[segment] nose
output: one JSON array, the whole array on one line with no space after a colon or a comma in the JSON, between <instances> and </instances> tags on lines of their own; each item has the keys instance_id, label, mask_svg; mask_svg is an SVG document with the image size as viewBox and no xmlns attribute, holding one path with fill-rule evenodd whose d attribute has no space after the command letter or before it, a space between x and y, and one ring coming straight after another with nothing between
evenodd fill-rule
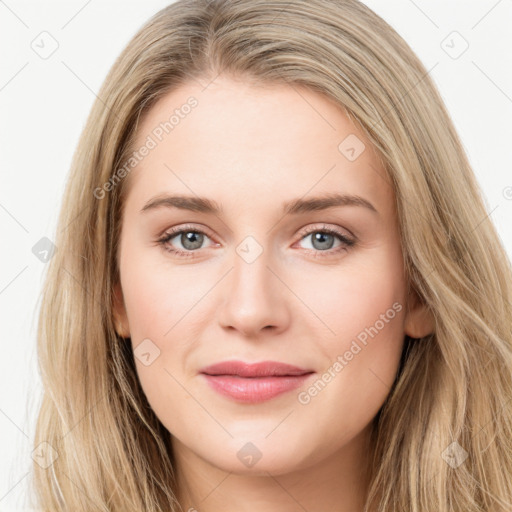
<instances>
[{"instance_id":1,"label":"nose","mask_svg":"<svg viewBox=\"0 0 512 512\"><path fill-rule=\"evenodd\" d=\"M223 328L237 331L246 337L261 337L265 331L275 334L281 332L287 328L290 320L289 301L293 295L284 283L279 273L279 267L268 255L270 251L263 251L254 261L250 262L235 252L233 262L233 268L223 281L223 287L221 291L223 299L217 311L218 321Z\"/></svg>"}]
</instances>

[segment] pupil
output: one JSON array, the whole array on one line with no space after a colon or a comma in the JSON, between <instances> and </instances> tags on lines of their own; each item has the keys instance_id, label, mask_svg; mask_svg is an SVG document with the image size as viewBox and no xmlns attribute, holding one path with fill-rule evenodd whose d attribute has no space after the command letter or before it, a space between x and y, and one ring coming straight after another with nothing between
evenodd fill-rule
<instances>
[{"instance_id":1,"label":"pupil","mask_svg":"<svg viewBox=\"0 0 512 512\"><path fill-rule=\"evenodd\" d=\"M314 248L323 249L329 249L332 247L333 235L327 233L323 233L317 232L313 237L313 246L315 246L315 242L319 242L320 243L320 247L316 247ZM325 239L327 238L331 243L326 243Z\"/></svg>"},{"instance_id":2,"label":"pupil","mask_svg":"<svg viewBox=\"0 0 512 512\"><path fill-rule=\"evenodd\" d=\"M202 234L194 232L187 232L182 235L182 243L185 248L192 250L201 247L202 243Z\"/></svg>"}]
</instances>

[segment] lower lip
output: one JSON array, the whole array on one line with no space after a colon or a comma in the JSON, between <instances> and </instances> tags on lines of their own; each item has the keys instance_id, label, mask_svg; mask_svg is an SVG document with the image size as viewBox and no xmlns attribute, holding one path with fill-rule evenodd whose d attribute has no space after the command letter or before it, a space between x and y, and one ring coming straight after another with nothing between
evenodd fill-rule
<instances>
[{"instance_id":1,"label":"lower lip","mask_svg":"<svg viewBox=\"0 0 512 512\"><path fill-rule=\"evenodd\" d=\"M237 401L248 403L257 403L269 400L277 396L295 389L301 386L313 373L296 376L275 376L251 378L247 378L230 375L215 376L203 374L210 386L216 391Z\"/></svg>"}]
</instances>

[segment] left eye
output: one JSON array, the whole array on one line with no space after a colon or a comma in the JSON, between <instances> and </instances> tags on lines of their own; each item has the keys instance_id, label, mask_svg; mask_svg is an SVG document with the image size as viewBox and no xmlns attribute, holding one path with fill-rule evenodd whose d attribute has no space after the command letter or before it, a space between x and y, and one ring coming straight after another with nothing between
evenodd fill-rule
<instances>
[{"instance_id":1,"label":"left eye","mask_svg":"<svg viewBox=\"0 0 512 512\"><path fill-rule=\"evenodd\" d=\"M194 257L198 249L202 248L205 237L209 238L205 232L197 228L184 226L182 229L172 231L163 235L163 237L157 241L167 251L181 257ZM183 249L173 247L175 243L171 243L174 239L178 239Z\"/></svg>"},{"instance_id":2,"label":"left eye","mask_svg":"<svg viewBox=\"0 0 512 512\"><path fill-rule=\"evenodd\" d=\"M309 233L304 236L301 240L305 240L310 237L312 243L313 249L324 251L332 249L334 243L336 238L341 241L341 243L349 244L351 242L341 234L323 230L317 230Z\"/></svg>"},{"instance_id":3,"label":"left eye","mask_svg":"<svg viewBox=\"0 0 512 512\"><path fill-rule=\"evenodd\" d=\"M202 248L205 237L210 238L204 231L195 228L193 229L182 229L167 233L158 242L169 252L185 257L194 257L198 249ZM305 249L317 253L327 253L327 255L345 250L355 244L355 241L334 229L330 228L317 228L302 234L301 242L312 235L312 241L313 249L307 248ZM171 242L176 237L184 249L175 248ZM332 249L336 238L341 242L337 247Z\"/></svg>"},{"instance_id":4,"label":"left eye","mask_svg":"<svg viewBox=\"0 0 512 512\"><path fill-rule=\"evenodd\" d=\"M201 231L184 230L169 234L164 240L169 242L175 238L178 238L183 247L188 251L193 251L197 249L201 248L204 240L207 235Z\"/></svg>"}]
</instances>

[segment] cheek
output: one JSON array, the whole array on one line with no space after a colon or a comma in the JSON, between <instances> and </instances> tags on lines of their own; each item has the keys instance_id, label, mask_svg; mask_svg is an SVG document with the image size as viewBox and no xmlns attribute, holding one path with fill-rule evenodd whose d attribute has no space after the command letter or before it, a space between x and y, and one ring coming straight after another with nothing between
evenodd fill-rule
<instances>
[{"instance_id":1,"label":"cheek","mask_svg":"<svg viewBox=\"0 0 512 512\"><path fill-rule=\"evenodd\" d=\"M137 249L136 243L130 244L133 249L127 244L125 254L131 254L121 260L121 278L124 298L133 343L139 342L143 339L148 337L163 341L170 338L175 330L185 318L192 306L198 302L207 290L206 283L202 284L197 282L197 275L192 266L178 266L172 267L165 257L164 250L158 247L147 250Z\"/></svg>"},{"instance_id":2,"label":"cheek","mask_svg":"<svg viewBox=\"0 0 512 512\"><path fill-rule=\"evenodd\" d=\"M187 358L187 354L195 347L194 319L200 309L200 301L211 286L209 280L203 283L197 282L197 273L192 266L178 266L173 269L159 253L159 248L149 251L138 250L135 245L126 244L124 251L125 256L121 259L121 279L137 373L144 392L152 408L161 419L169 416L169 407L184 407L191 396L185 391L189 386L182 367ZM155 258L155 252L160 256Z\"/></svg>"},{"instance_id":3,"label":"cheek","mask_svg":"<svg viewBox=\"0 0 512 512\"><path fill-rule=\"evenodd\" d=\"M300 286L295 288L297 295L303 298L317 318L323 321L317 323L320 330L323 324L327 329L325 339L332 340L327 346L336 349L344 348L345 343L361 334L363 340L365 331L377 323L377 328L384 333L383 337L394 339L403 330L404 290L405 284L403 278L400 252L396 250L395 245L377 247L360 258L355 257L326 274L324 269L320 269L313 274L309 271L307 279L296 280L296 284ZM384 325L380 319L384 316Z\"/></svg>"},{"instance_id":4,"label":"cheek","mask_svg":"<svg viewBox=\"0 0 512 512\"><path fill-rule=\"evenodd\" d=\"M327 334L321 337L321 349L325 356L326 364L322 372L309 388L305 389L299 400L307 413L323 424L330 425L328 437L336 438L338 429L343 428L346 434L357 432L373 419L388 395L396 375L402 351L404 338L403 325L405 308L404 299L404 283L401 278L400 255L382 253L372 263L338 273L334 273L323 288L323 293L315 294L315 312L329 327Z\"/></svg>"}]
</instances>

